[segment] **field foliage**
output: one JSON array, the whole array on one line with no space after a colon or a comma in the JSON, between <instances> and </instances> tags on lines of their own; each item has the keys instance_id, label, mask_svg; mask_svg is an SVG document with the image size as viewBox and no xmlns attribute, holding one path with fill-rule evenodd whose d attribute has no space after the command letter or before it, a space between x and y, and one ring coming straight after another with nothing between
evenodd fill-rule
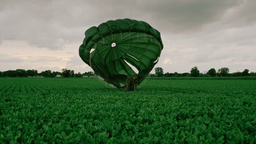
<instances>
[{"instance_id":1,"label":"field foliage","mask_svg":"<svg viewBox=\"0 0 256 144\"><path fill-rule=\"evenodd\" d=\"M138 92L128 92L105 86L96 78L0 78L0 143L38 143L42 142L53 143L55 142L60 143L256 143L256 80L178 80L155 79L149 78L143 86L138 88Z\"/></svg>"}]
</instances>

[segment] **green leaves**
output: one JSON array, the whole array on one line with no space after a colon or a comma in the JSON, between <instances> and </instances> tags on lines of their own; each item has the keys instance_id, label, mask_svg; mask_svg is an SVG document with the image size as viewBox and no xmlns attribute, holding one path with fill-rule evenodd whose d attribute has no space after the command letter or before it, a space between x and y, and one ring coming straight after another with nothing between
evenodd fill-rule
<instances>
[{"instance_id":1,"label":"green leaves","mask_svg":"<svg viewBox=\"0 0 256 144\"><path fill-rule=\"evenodd\" d=\"M75 79L52 79L6 78L0 80L0 106L1 110L0 119L0 143L39 143L44 142L51 143L55 142L60 143L151 143L251 143L255 143L256 127L255 113L256 107L256 98L251 95L255 92L247 90L247 86L255 90L256 84L254 81L242 82L243 86L239 84L240 81L210 81L177 80L173 81L149 80L147 84L136 92L126 92L104 87L95 78ZM4 94L8 91L13 91L10 96ZM231 92L237 88L237 95ZM86 83L90 83L90 85L83 85ZM228 85L228 87L218 87ZM247 94L241 95L246 92Z\"/></svg>"}]
</instances>

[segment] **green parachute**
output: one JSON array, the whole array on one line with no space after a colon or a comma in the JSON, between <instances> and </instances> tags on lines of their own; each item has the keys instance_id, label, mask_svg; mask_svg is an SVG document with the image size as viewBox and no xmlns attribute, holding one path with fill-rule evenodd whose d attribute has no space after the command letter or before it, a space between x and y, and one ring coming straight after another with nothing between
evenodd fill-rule
<instances>
[{"instance_id":1,"label":"green parachute","mask_svg":"<svg viewBox=\"0 0 256 144\"><path fill-rule=\"evenodd\" d=\"M153 68L158 61L160 55L163 48L163 44L161 39L160 32L155 29L145 22L129 19L118 19L116 20L110 20L104 23L101 23L98 27L94 26L85 31L85 37L82 44L79 48L79 54L82 60L87 64L94 70L95 74L103 78L107 82L119 88L126 86L126 79L135 76L135 83L139 85L147 76Z\"/></svg>"}]
</instances>

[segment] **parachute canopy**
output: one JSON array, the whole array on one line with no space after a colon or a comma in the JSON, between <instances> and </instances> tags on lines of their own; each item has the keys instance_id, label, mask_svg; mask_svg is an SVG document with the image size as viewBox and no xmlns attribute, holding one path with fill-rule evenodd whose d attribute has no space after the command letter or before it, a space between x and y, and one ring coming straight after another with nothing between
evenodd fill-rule
<instances>
[{"instance_id":1,"label":"parachute canopy","mask_svg":"<svg viewBox=\"0 0 256 144\"><path fill-rule=\"evenodd\" d=\"M153 28L146 22L129 19L119 19L115 20L110 20L106 22L100 24L98 27L94 26L85 31L85 37L82 44L79 49L79 54L82 60L87 64L94 70L95 74L103 78L107 82L119 88L126 86L126 79L135 76L136 83L139 84L146 78L149 73L153 68L158 61L160 55L163 48L163 45L159 31Z\"/></svg>"}]
</instances>

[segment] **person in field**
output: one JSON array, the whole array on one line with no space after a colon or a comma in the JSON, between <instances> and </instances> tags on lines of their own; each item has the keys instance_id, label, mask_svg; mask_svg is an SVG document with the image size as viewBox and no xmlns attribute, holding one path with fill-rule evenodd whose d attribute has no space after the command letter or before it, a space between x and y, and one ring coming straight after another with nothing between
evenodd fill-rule
<instances>
[{"instance_id":1,"label":"person in field","mask_svg":"<svg viewBox=\"0 0 256 144\"><path fill-rule=\"evenodd\" d=\"M136 91L136 85L135 80L135 76L131 77L130 78L128 77L126 81L126 91Z\"/></svg>"}]
</instances>

